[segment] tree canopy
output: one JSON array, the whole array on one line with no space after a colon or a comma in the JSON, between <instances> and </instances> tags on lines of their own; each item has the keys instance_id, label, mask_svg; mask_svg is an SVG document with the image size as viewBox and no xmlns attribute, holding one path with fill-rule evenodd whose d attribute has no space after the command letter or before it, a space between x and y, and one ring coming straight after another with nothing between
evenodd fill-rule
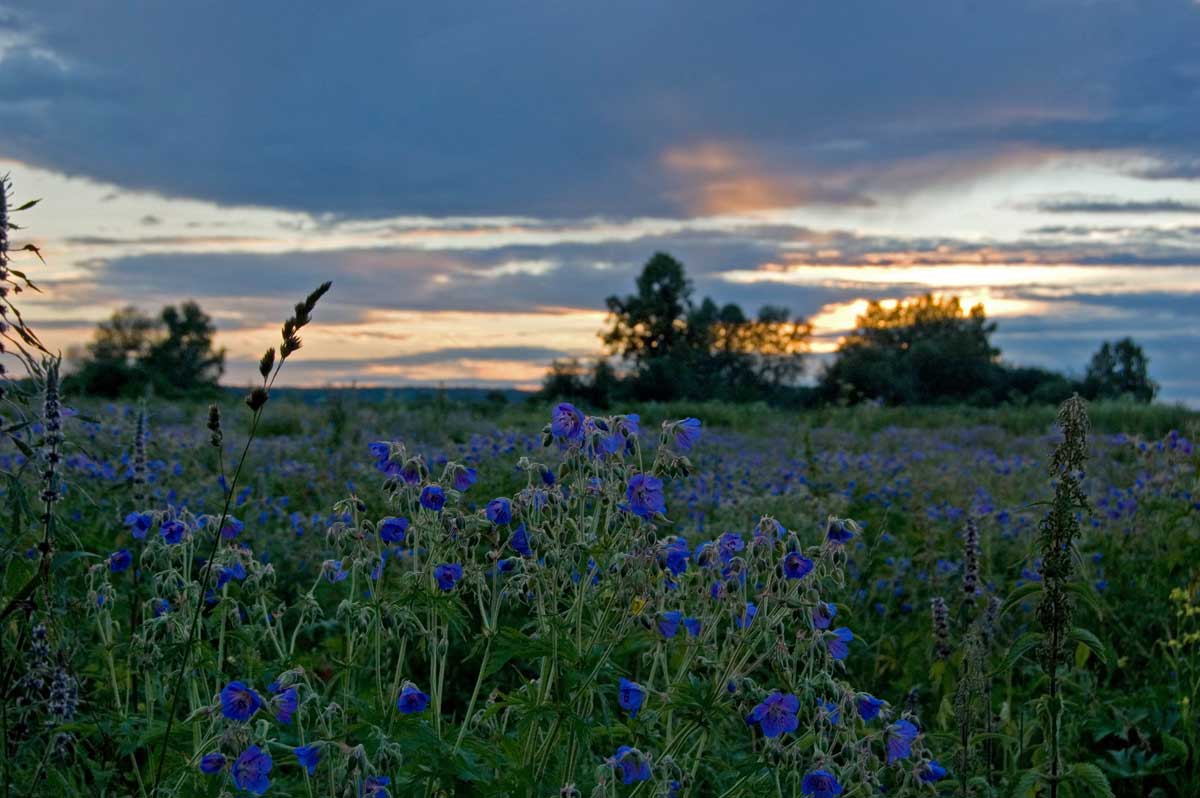
<instances>
[{"instance_id":1,"label":"tree canopy","mask_svg":"<svg viewBox=\"0 0 1200 798\"><path fill-rule=\"evenodd\" d=\"M1130 338L1126 337L1114 342L1104 342L1092 358L1087 368L1083 383L1083 394L1089 398L1118 398L1124 396L1130 397L1140 402L1151 402L1157 393L1159 385L1149 377L1149 359L1142 348Z\"/></svg>"},{"instance_id":2,"label":"tree canopy","mask_svg":"<svg viewBox=\"0 0 1200 798\"><path fill-rule=\"evenodd\" d=\"M160 396L173 397L213 393L224 370L225 351L214 347L215 328L210 317L195 303L188 301L179 306L165 306L157 318L149 317L133 306L115 311L108 320L98 324L92 340L83 351L74 354L77 365L70 379L78 390L88 394L111 397L137 395L150 391Z\"/></svg>"}]
</instances>

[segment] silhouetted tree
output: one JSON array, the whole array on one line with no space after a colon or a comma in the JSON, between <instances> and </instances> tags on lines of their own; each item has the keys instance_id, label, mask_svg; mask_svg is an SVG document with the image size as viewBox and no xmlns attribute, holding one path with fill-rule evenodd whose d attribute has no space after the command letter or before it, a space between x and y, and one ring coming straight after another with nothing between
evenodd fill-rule
<instances>
[{"instance_id":1,"label":"silhouetted tree","mask_svg":"<svg viewBox=\"0 0 1200 798\"><path fill-rule=\"evenodd\" d=\"M835 359L822 377L822 393L829 399L839 398L846 401L879 400L889 404L922 403L950 400L991 401L999 351L989 342L996 325L988 322L982 304L964 311L957 297L938 297L928 294L886 306L872 301L864 314L858 317L855 331L841 342Z\"/></svg>"},{"instance_id":2,"label":"silhouetted tree","mask_svg":"<svg viewBox=\"0 0 1200 798\"><path fill-rule=\"evenodd\" d=\"M69 379L80 393L109 397L141 395L149 391L168 397L214 392L224 369L225 351L213 348L215 329L209 316L194 302L185 302L178 308L167 305L157 319L152 319L131 306L118 310L106 321L99 323L92 339L83 352L73 356L79 363Z\"/></svg>"},{"instance_id":3,"label":"silhouetted tree","mask_svg":"<svg viewBox=\"0 0 1200 798\"><path fill-rule=\"evenodd\" d=\"M1083 395L1090 399L1129 396L1140 402L1151 402L1157 393L1159 385L1148 376L1149 360L1143 349L1130 338L1126 337L1114 342L1104 342L1092 358L1087 368L1083 385Z\"/></svg>"}]
</instances>

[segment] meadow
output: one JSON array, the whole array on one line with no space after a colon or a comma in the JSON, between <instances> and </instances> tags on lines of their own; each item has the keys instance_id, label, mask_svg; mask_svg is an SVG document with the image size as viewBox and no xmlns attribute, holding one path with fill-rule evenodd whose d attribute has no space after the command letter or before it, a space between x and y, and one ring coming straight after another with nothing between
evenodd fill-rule
<instances>
[{"instance_id":1,"label":"meadow","mask_svg":"<svg viewBox=\"0 0 1200 798\"><path fill-rule=\"evenodd\" d=\"M760 405L650 405L597 416L554 402L399 401L330 390L311 397L282 392L250 411L234 396L214 410L197 403L116 404L55 396L0 455L8 480L4 498L4 795L584 796L1189 795L1200 781L1200 734L1194 709L1200 689L1199 415L1176 407L1092 404L1083 467L1054 470L1064 442L1053 407L779 410ZM1077 476L1083 500L1068 507L1067 564L1045 563L1046 519ZM1043 597L1057 588L1072 613L1049 677ZM53 490L50 523L22 480Z\"/></svg>"}]
</instances>

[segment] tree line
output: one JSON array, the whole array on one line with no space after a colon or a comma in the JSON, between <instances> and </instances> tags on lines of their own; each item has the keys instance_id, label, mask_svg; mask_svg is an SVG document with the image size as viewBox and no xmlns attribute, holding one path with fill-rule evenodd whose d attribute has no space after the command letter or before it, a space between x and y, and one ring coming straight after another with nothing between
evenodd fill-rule
<instances>
[{"instance_id":1,"label":"tree line","mask_svg":"<svg viewBox=\"0 0 1200 798\"><path fill-rule=\"evenodd\" d=\"M1058 403L1077 392L1090 399L1128 397L1141 402L1151 402L1159 387L1149 376L1149 361L1142 348L1129 338L1104 343L1089 362L1081 380L1054 371L1006 364L991 339L997 323L988 320L983 305L963 308L958 298L927 294L892 303L870 302L850 333L841 340L831 361L807 384L802 384L811 351L812 326L782 307L766 306L753 319L734 303L719 306L708 297L696 302L683 265L668 254L658 252L645 264L632 295L608 297L608 327L600 334L609 355L586 364L577 360L556 360L543 382L542 395L576 399L601 408L630 401L665 401L683 399L759 400L792 405L879 403L891 405L953 403L988 405L1006 402Z\"/></svg>"}]
</instances>

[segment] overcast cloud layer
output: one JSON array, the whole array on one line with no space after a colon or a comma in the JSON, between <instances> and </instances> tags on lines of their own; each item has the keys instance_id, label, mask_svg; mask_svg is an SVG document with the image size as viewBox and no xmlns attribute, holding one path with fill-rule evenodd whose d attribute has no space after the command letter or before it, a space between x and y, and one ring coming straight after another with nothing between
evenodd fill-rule
<instances>
[{"instance_id":1,"label":"overcast cloud layer","mask_svg":"<svg viewBox=\"0 0 1200 798\"><path fill-rule=\"evenodd\" d=\"M92 324L123 303L145 308L194 296L217 318L232 356L230 380L240 381L294 299L324 278L336 283L292 382L533 384L551 358L595 352L605 294L628 290L639 265L657 249L684 259L700 293L754 308L770 300L818 321L818 349L829 351L865 300L941 290L983 302L1000 323L998 341L1009 360L1079 371L1100 341L1128 333L1146 344L1167 398L1200 402L1200 7L1189 0L1015 0L1011 2L667 3L380 3L0 2L0 173L10 171L20 197L46 198L24 221L50 261L29 314L63 348L84 341Z\"/></svg>"}]
</instances>

